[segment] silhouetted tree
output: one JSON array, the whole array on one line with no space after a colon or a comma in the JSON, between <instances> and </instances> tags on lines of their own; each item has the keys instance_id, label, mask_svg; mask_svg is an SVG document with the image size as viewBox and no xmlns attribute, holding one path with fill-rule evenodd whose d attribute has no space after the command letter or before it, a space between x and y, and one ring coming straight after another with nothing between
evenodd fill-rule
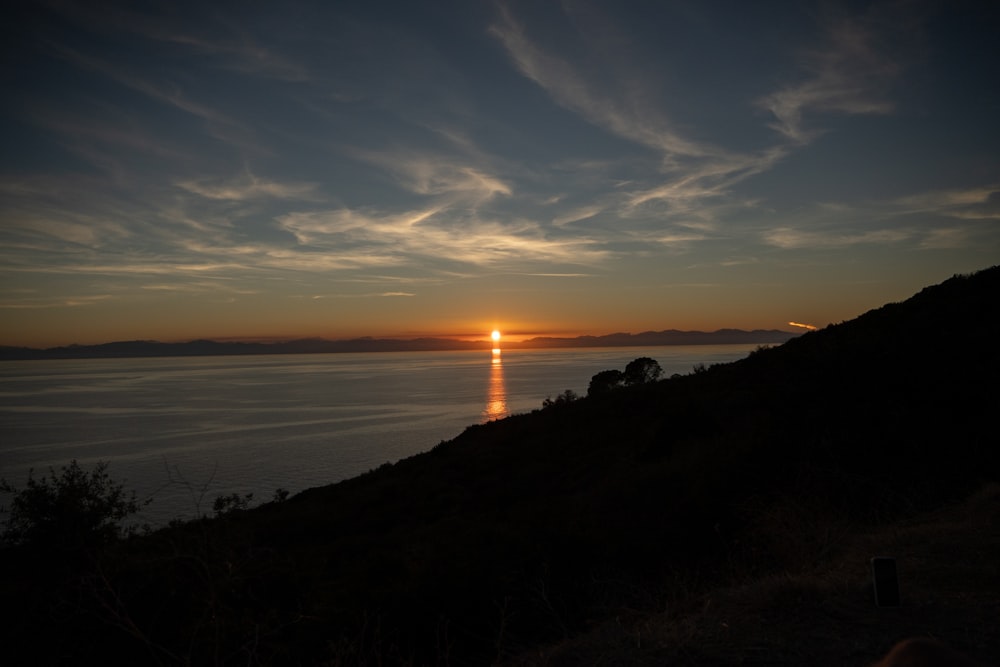
<instances>
[{"instance_id":1,"label":"silhouetted tree","mask_svg":"<svg viewBox=\"0 0 1000 667\"><path fill-rule=\"evenodd\" d=\"M623 376L624 383L628 385L643 384L655 381L659 379L663 372L661 367L656 360L648 357L641 357L630 362L626 365Z\"/></svg>"},{"instance_id":2,"label":"silhouetted tree","mask_svg":"<svg viewBox=\"0 0 1000 667\"><path fill-rule=\"evenodd\" d=\"M602 394L622 386L624 379L624 375L621 371L615 370L604 370L592 376L588 389L587 396L592 396Z\"/></svg>"},{"instance_id":3,"label":"silhouetted tree","mask_svg":"<svg viewBox=\"0 0 1000 667\"><path fill-rule=\"evenodd\" d=\"M63 466L59 475L50 467L50 475L35 479L31 470L25 489L17 489L4 480L0 480L0 491L13 494L3 536L4 540L15 544L30 543L48 547L73 548L100 544L133 532L135 528L123 528L120 522L151 501L139 502L133 492L126 494L121 484L115 483L107 472L107 463L99 462L89 474L74 460L67 466Z\"/></svg>"},{"instance_id":4,"label":"silhouetted tree","mask_svg":"<svg viewBox=\"0 0 1000 667\"><path fill-rule=\"evenodd\" d=\"M554 399L547 397L543 402L543 408L550 408L555 406L568 404L578 399L578 395L572 389L567 389Z\"/></svg>"},{"instance_id":5,"label":"silhouetted tree","mask_svg":"<svg viewBox=\"0 0 1000 667\"><path fill-rule=\"evenodd\" d=\"M249 493L242 496L236 493L228 495L219 496L214 499L213 507L216 517L220 517L237 512L248 510L253 499L253 493Z\"/></svg>"}]
</instances>

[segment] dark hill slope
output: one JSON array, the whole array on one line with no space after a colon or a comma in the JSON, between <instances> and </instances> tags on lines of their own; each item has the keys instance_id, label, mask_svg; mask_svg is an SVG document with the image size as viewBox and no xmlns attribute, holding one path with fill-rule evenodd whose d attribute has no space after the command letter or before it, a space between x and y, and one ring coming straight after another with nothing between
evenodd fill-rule
<instances>
[{"instance_id":1,"label":"dark hill slope","mask_svg":"<svg viewBox=\"0 0 1000 667\"><path fill-rule=\"evenodd\" d=\"M911 502L934 503L957 492L967 491L982 477L994 478L997 473L997 434L994 419L1000 412L1000 394L995 383L1000 365L1000 269L996 268L968 277L956 277L940 285L926 289L905 302L883 306L852 321L812 333L719 370L716 381L735 398L735 410L750 421L770 420L764 427L772 446L809 473L807 479L822 478L832 483L824 488L831 496L875 498L900 494Z\"/></svg>"},{"instance_id":2,"label":"dark hill slope","mask_svg":"<svg viewBox=\"0 0 1000 667\"><path fill-rule=\"evenodd\" d=\"M1000 414L1000 397L994 388L1000 361L995 341L1000 340L1000 268L930 287L905 303L888 305L856 319L757 353L743 361L594 400L586 400L474 428L433 451L344 484L306 492L282 509L308 521L283 522L273 537L282 543L315 546L316 535L324 535L325 566L346 574L335 590L389 615L399 612L403 645L433 636L435 624L446 618L456 641L477 637L488 651L526 646L539 639L574 631L586 620L678 584L697 586L697 577L718 578L732 569L756 573L784 565L770 557L741 551L748 542L749 510L793 498L817 516L879 522L965 494L999 473L995 415ZM362 553L367 567L352 572Z\"/></svg>"},{"instance_id":3,"label":"dark hill slope","mask_svg":"<svg viewBox=\"0 0 1000 667\"><path fill-rule=\"evenodd\" d=\"M307 491L286 502L153 535L110 554L101 575L113 582L116 609L127 609L131 640L114 644L125 659L145 652L211 661L330 663L394 662L484 664L581 631L592 624L637 609L658 609L722 585L799 567L804 554L820 558L832 527L876 527L959 497L1000 476L996 423L1000 400L995 384L1000 370L1000 267L930 287L906 302L893 304L726 365L478 426L428 452L338 484ZM60 627L60 637L109 642L125 636L102 625Z\"/></svg>"},{"instance_id":4,"label":"dark hill slope","mask_svg":"<svg viewBox=\"0 0 1000 667\"><path fill-rule=\"evenodd\" d=\"M717 585L696 596L651 614L627 610L577 636L548 647L518 655L505 664L523 667L566 665L627 665L637 667L696 665L808 665L812 667L866 667L904 638L933 638L968 658L982 660L981 666L996 665L1000 649L1000 557L1000 486L992 483L962 502L884 526L860 527L834 523L822 526L826 534L822 554L815 545L785 538L789 548L798 551L797 567ZM879 608L872 603L867 561L874 554L891 554L898 559L902 605L896 608ZM788 529L796 526L794 513L787 506L782 518ZM957 660L922 664L958 665Z\"/></svg>"}]
</instances>

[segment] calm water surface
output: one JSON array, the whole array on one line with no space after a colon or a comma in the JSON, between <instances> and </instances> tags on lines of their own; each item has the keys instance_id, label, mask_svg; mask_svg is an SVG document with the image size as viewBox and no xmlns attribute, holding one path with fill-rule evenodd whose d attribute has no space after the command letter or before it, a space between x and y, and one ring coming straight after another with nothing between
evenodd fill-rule
<instances>
[{"instance_id":1,"label":"calm water surface","mask_svg":"<svg viewBox=\"0 0 1000 667\"><path fill-rule=\"evenodd\" d=\"M0 362L0 475L20 488L32 467L37 475L76 459L87 468L100 459L110 463L110 474L143 497L154 498L141 519L157 524L210 511L215 496L232 493L254 493L255 500L268 500L278 487L294 492L355 476L383 463L416 454L459 434L466 426L539 408L544 399L570 389L584 396L591 376L604 369L621 369L634 358L648 356L658 360L666 375L689 372L694 365L732 361L746 356L755 345L505 351L499 358L487 352L421 352Z\"/></svg>"}]
</instances>

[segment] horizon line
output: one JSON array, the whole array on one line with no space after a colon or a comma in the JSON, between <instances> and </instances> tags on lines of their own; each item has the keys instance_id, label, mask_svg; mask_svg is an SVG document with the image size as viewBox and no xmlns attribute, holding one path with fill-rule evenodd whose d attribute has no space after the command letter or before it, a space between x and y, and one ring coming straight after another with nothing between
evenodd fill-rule
<instances>
[{"instance_id":1,"label":"horizon line","mask_svg":"<svg viewBox=\"0 0 1000 667\"><path fill-rule=\"evenodd\" d=\"M41 352L77 348L94 348L106 346L128 344L173 345L190 345L196 343L273 346L312 341L319 343L339 344L384 342L401 344L428 341L450 342L465 345L483 344L493 347L494 343L487 331L480 334L440 334L386 335L380 336L366 335L338 338L328 338L321 336L280 337L272 336L233 336L174 339L139 338L110 340L94 343L67 343L38 347L27 345L0 343L0 348L27 350ZM521 345L535 341L578 341L584 339L607 339L615 337L637 337L668 334L689 335L751 334L756 333L781 334L792 336L801 335L802 331L790 331L783 329L745 329L734 327L725 327L713 330L679 329L644 330L637 332L619 330L600 334L559 335L545 332L521 332L503 333L502 344Z\"/></svg>"}]
</instances>

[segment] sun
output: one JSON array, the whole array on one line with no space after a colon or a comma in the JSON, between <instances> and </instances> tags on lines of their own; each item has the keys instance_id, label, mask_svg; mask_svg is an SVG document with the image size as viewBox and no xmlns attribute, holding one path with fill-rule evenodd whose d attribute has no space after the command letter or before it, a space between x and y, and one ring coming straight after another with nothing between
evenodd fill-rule
<instances>
[{"instance_id":1,"label":"sun","mask_svg":"<svg viewBox=\"0 0 1000 667\"><path fill-rule=\"evenodd\" d=\"M493 330L491 334L491 337L495 344L496 343L500 341L501 335L499 331L497 330Z\"/></svg>"}]
</instances>

